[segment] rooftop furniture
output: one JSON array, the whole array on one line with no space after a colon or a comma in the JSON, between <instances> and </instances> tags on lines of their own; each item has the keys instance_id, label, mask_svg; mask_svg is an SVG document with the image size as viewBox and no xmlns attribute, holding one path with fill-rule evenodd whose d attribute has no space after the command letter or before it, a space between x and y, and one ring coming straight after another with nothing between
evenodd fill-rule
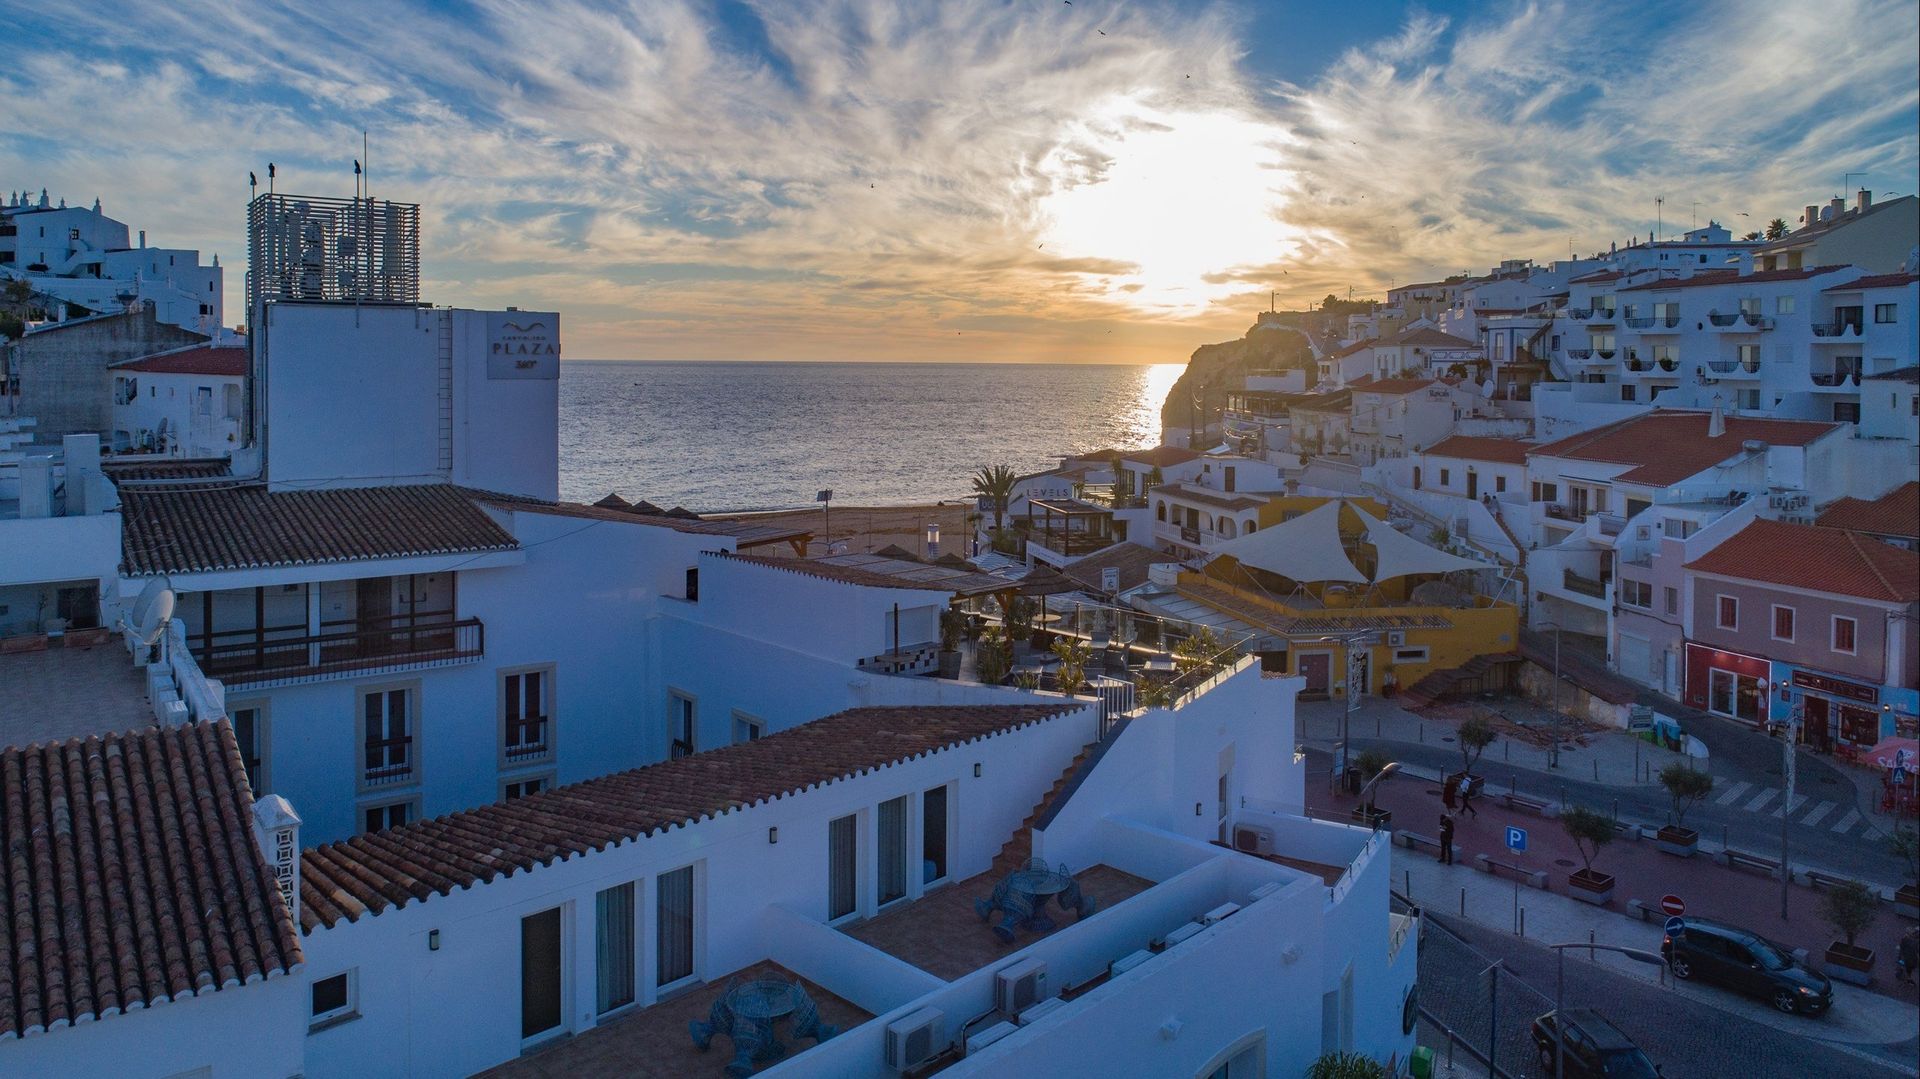
<instances>
[{"instance_id":1,"label":"rooftop furniture","mask_svg":"<svg viewBox=\"0 0 1920 1079\"><path fill-rule=\"evenodd\" d=\"M838 1028L821 1022L818 1007L800 985L775 978L761 978L746 982L730 981L721 995L712 1003L708 1022L691 1021L688 1028L697 1048L706 1052L714 1034L727 1034L734 1045L735 1057L725 1068L728 1075L738 1077L751 1076L757 1064L782 1059L788 1052L775 1033L774 1025L780 1018L792 1016L794 1037L811 1037L817 1043L837 1035Z\"/></svg>"}]
</instances>

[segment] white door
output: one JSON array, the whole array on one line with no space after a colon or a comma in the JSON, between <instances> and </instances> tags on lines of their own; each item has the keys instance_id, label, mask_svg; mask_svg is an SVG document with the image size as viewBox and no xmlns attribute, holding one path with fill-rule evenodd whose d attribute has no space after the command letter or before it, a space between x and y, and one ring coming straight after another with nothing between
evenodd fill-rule
<instances>
[{"instance_id":1,"label":"white door","mask_svg":"<svg viewBox=\"0 0 1920 1079\"><path fill-rule=\"evenodd\" d=\"M1622 633L1619 638L1618 671L1639 683L1651 685L1657 684L1657 673L1651 666L1650 642L1646 639Z\"/></svg>"}]
</instances>

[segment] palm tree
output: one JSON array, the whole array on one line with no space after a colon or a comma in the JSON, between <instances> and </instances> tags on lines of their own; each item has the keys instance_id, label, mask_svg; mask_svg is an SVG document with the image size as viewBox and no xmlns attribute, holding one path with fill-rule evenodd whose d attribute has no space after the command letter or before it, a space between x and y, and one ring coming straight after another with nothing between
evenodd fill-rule
<instances>
[{"instance_id":1,"label":"palm tree","mask_svg":"<svg viewBox=\"0 0 1920 1079\"><path fill-rule=\"evenodd\" d=\"M982 466L971 479L972 491L992 500L995 521L994 530L997 534L1002 530L1005 514L1018 478L1011 467L1006 465Z\"/></svg>"},{"instance_id":2,"label":"palm tree","mask_svg":"<svg viewBox=\"0 0 1920 1079\"><path fill-rule=\"evenodd\" d=\"M1747 233L1740 238L1744 241L1757 241L1763 239L1763 235L1760 231L1756 230Z\"/></svg>"},{"instance_id":3,"label":"palm tree","mask_svg":"<svg viewBox=\"0 0 1920 1079\"><path fill-rule=\"evenodd\" d=\"M1776 240L1785 236L1789 230L1787 222L1782 218L1777 217L1768 223L1765 234L1766 240Z\"/></svg>"}]
</instances>

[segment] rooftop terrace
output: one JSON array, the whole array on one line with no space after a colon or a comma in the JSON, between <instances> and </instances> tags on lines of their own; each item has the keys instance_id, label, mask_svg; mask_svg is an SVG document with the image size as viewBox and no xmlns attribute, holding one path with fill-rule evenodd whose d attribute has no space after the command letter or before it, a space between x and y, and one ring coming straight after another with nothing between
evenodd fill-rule
<instances>
[{"instance_id":1,"label":"rooftop terrace","mask_svg":"<svg viewBox=\"0 0 1920 1079\"><path fill-rule=\"evenodd\" d=\"M144 675L116 640L89 648L67 647L15 653L0 653L0 683L7 695L4 719L0 719L0 746L23 746L88 735L130 731L155 725L154 713L148 702Z\"/></svg>"}]
</instances>

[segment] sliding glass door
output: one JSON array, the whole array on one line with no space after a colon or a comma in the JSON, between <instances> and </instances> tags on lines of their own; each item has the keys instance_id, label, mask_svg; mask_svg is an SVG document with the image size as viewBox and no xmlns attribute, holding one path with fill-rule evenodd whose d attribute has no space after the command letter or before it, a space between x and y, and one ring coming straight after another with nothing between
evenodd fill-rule
<instances>
[{"instance_id":1,"label":"sliding glass door","mask_svg":"<svg viewBox=\"0 0 1920 1079\"><path fill-rule=\"evenodd\" d=\"M694 898L694 871L692 865L661 875L657 881L656 943L657 947L657 986L667 986L693 976L695 919Z\"/></svg>"},{"instance_id":2,"label":"sliding glass door","mask_svg":"<svg viewBox=\"0 0 1920 1079\"><path fill-rule=\"evenodd\" d=\"M878 869L877 876L878 892L877 901L882 906L906 897L908 877L908 796L902 796L880 804L878 811Z\"/></svg>"},{"instance_id":3,"label":"sliding glass door","mask_svg":"<svg viewBox=\"0 0 1920 1079\"><path fill-rule=\"evenodd\" d=\"M829 826L829 845L828 918L830 922L856 913L857 905L857 816L849 815L830 821Z\"/></svg>"},{"instance_id":4,"label":"sliding glass door","mask_svg":"<svg viewBox=\"0 0 1920 1079\"><path fill-rule=\"evenodd\" d=\"M602 1015L633 1003L635 998L634 956L635 928L635 885L630 882L598 892L596 905L597 1013Z\"/></svg>"}]
</instances>

